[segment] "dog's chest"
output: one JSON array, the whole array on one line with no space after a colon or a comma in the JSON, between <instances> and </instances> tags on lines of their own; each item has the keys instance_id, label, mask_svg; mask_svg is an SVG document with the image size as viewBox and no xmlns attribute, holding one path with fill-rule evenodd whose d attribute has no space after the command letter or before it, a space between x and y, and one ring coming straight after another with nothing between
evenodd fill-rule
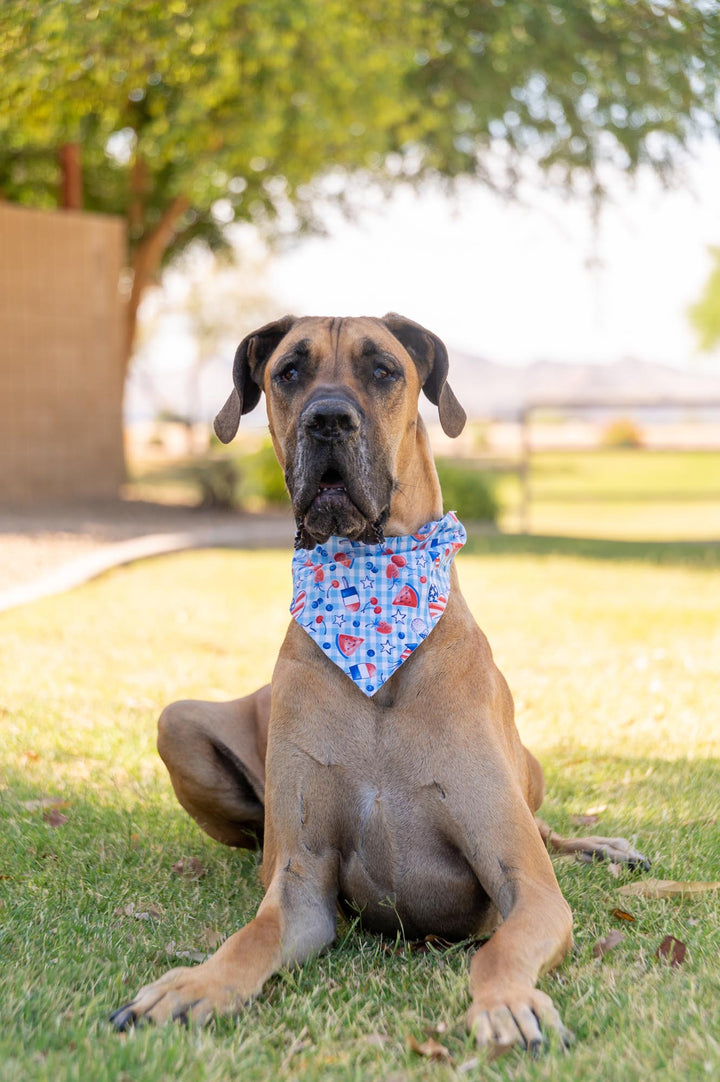
<instances>
[{"instance_id":1,"label":"dog's chest","mask_svg":"<svg viewBox=\"0 0 720 1082\"><path fill-rule=\"evenodd\" d=\"M339 882L341 903L360 915L364 926L394 934L400 930L410 939L432 933L457 938L474 932L488 901L464 857L451 842L444 827L443 799L436 783L414 787L395 773L388 779L381 770L375 777L358 781L347 789L341 824L340 867Z\"/></svg>"}]
</instances>

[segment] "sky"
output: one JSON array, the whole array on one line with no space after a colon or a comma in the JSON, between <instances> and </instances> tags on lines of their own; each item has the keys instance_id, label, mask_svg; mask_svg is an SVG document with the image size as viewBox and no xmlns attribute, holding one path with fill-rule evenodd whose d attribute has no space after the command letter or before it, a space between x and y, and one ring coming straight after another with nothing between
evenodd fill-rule
<instances>
[{"instance_id":1,"label":"sky","mask_svg":"<svg viewBox=\"0 0 720 1082\"><path fill-rule=\"evenodd\" d=\"M596 226L588 203L535 189L522 204L505 202L485 189L468 185L453 200L432 192L421 196L401 191L388 203L363 214L357 224L335 221L329 238L309 239L274 262L270 279L279 303L297 314L382 314L393 309L428 326L451 347L503 363L517 364L538 360L612 362L629 356L683 367L692 363L720 371L720 358L698 358L685 310L698 298L710 269L709 245L720 245L720 148L713 144L702 149L675 190L665 191L654 177L645 175L633 186L618 176Z\"/></svg>"},{"instance_id":2,"label":"sky","mask_svg":"<svg viewBox=\"0 0 720 1082\"><path fill-rule=\"evenodd\" d=\"M371 195L353 222L329 215L327 236L303 240L269 259L250 259L250 280L238 276L238 290L266 292L269 305L258 322L291 312L297 315L379 315L392 310L416 320L440 336L450 348L501 363L526 364L538 360L611 363L630 357L720 375L720 349L710 356L698 354L686 313L689 305L698 299L710 270L709 245L720 245L720 146L708 143L700 148L670 191L648 173L632 183L619 174L613 179L610 197L595 220L589 203L537 188L527 189L523 201L511 202L468 182L452 197L431 189L418 194L403 189L384 202ZM194 355L193 343L177 315L157 321L130 384L127 405L129 418L152 414L158 406L157 393L151 406L146 392L148 371L156 387L168 388L165 404L182 409L195 393L183 375ZM233 347L253 327L235 323L231 314L227 340L204 385L202 413L208 413L230 373ZM183 291L182 278L172 271L163 292L150 299L148 310Z\"/></svg>"}]
</instances>

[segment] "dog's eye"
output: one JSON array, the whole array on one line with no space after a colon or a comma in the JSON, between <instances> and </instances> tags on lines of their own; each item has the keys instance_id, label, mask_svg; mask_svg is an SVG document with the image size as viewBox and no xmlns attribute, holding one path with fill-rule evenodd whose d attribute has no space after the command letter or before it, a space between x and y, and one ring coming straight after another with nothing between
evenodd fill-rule
<instances>
[{"instance_id":1,"label":"dog's eye","mask_svg":"<svg viewBox=\"0 0 720 1082\"><path fill-rule=\"evenodd\" d=\"M291 383L297 381L299 374L297 366L293 363L290 363L280 370L275 376L275 381L279 383Z\"/></svg>"},{"instance_id":2,"label":"dog's eye","mask_svg":"<svg viewBox=\"0 0 720 1082\"><path fill-rule=\"evenodd\" d=\"M384 364L379 364L375 366L373 374L375 380L382 381L393 379L395 376L394 372Z\"/></svg>"}]
</instances>

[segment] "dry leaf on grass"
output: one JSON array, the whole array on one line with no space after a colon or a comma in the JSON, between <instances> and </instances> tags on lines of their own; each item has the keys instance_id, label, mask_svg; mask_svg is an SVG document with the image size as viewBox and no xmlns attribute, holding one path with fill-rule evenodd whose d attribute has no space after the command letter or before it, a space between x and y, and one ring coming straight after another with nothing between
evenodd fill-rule
<instances>
[{"instance_id":1,"label":"dry leaf on grass","mask_svg":"<svg viewBox=\"0 0 720 1082\"><path fill-rule=\"evenodd\" d=\"M640 897L652 899L691 896L720 890L720 881L708 882L688 882L652 879L647 879L636 883L627 884L618 889L618 894L628 897Z\"/></svg>"},{"instance_id":2,"label":"dry leaf on grass","mask_svg":"<svg viewBox=\"0 0 720 1082\"><path fill-rule=\"evenodd\" d=\"M687 949L685 944L671 935L666 935L662 942L657 949L655 953L657 958L667 962L672 967L679 967L685 960Z\"/></svg>"},{"instance_id":3,"label":"dry leaf on grass","mask_svg":"<svg viewBox=\"0 0 720 1082\"><path fill-rule=\"evenodd\" d=\"M443 1061L450 1063L453 1062L451 1054L447 1048L431 1037L420 1043L416 1039L412 1034L407 1037L407 1044L411 1051L420 1056L434 1060Z\"/></svg>"},{"instance_id":4,"label":"dry leaf on grass","mask_svg":"<svg viewBox=\"0 0 720 1082\"><path fill-rule=\"evenodd\" d=\"M134 917L135 919L147 921L153 919L161 919L163 915L162 910L155 906L140 907L132 902L117 908L114 910L116 916L123 916Z\"/></svg>"},{"instance_id":5,"label":"dry leaf on grass","mask_svg":"<svg viewBox=\"0 0 720 1082\"><path fill-rule=\"evenodd\" d=\"M623 942L624 938L623 934L618 929L611 929L607 935L596 942L593 947L593 957L600 958Z\"/></svg>"},{"instance_id":6,"label":"dry leaf on grass","mask_svg":"<svg viewBox=\"0 0 720 1082\"><path fill-rule=\"evenodd\" d=\"M220 945L227 938L224 933L210 927L206 927L202 929L198 938L201 945L209 949L214 949Z\"/></svg>"},{"instance_id":7,"label":"dry leaf on grass","mask_svg":"<svg viewBox=\"0 0 720 1082\"><path fill-rule=\"evenodd\" d=\"M611 915L617 919L627 922L631 923L635 921L635 917L631 914L624 910L619 908L615 908L610 911Z\"/></svg>"},{"instance_id":8,"label":"dry leaf on grass","mask_svg":"<svg viewBox=\"0 0 720 1082\"><path fill-rule=\"evenodd\" d=\"M58 810L58 809L54 807L43 812L43 820L48 823L48 825L54 828L60 827L68 822L68 817Z\"/></svg>"},{"instance_id":9,"label":"dry leaf on grass","mask_svg":"<svg viewBox=\"0 0 720 1082\"><path fill-rule=\"evenodd\" d=\"M207 960L208 956L207 953L192 949L187 949L179 948L176 942L172 941L167 943L164 949L165 955L169 957L189 960L195 963L201 963Z\"/></svg>"},{"instance_id":10,"label":"dry leaf on grass","mask_svg":"<svg viewBox=\"0 0 720 1082\"><path fill-rule=\"evenodd\" d=\"M201 861L193 856L188 858L182 858L172 865L172 872L177 875L190 880L196 880L202 877L206 874L206 870Z\"/></svg>"},{"instance_id":11,"label":"dry leaf on grass","mask_svg":"<svg viewBox=\"0 0 720 1082\"><path fill-rule=\"evenodd\" d=\"M577 826L588 827L595 825L599 819L599 814L595 813L588 813L584 814L570 815L569 819L572 824Z\"/></svg>"}]
</instances>

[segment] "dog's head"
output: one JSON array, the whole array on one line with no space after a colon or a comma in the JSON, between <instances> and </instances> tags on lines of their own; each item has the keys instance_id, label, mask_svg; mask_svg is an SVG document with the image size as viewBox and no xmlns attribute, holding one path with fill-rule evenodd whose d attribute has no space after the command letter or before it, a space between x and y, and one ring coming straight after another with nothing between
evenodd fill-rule
<instances>
[{"instance_id":1,"label":"dog's head","mask_svg":"<svg viewBox=\"0 0 720 1082\"><path fill-rule=\"evenodd\" d=\"M467 418L447 382L448 362L447 349L437 336L404 317L390 314L382 318L284 318L263 327L244 338L236 352L233 371L234 389L214 422L219 439L227 444L237 432L241 415L253 409L265 390L271 435L285 477L298 527L298 542L308 549L336 534L371 543L381 539L409 447L414 445L418 422L417 403L421 389L437 408L445 434L458 436Z\"/></svg>"}]
</instances>

